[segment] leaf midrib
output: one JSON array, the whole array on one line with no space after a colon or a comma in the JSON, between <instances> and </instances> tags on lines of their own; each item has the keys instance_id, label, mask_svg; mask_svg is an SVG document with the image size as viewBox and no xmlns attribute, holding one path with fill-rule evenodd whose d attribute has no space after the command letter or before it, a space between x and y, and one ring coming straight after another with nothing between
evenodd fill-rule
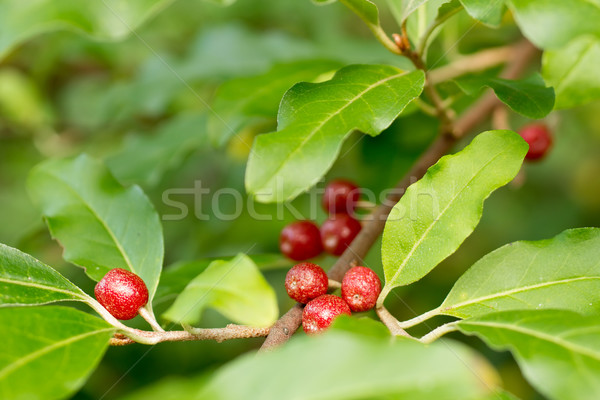
<instances>
[{"instance_id":1,"label":"leaf midrib","mask_svg":"<svg viewBox=\"0 0 600 400\"><path fill-rule=\"evenodd\" d=\"M470 300L452 305L442 309L441 312L443 314L449 311L455 310L469 305L496 298L505 297L514 294L527 291L550 286L564 284L584 280L589 280L600 279L600 277L580 277L576 278L572 278L541 283L539 284L526 286L495 293L490 295L480 297Z\"/></svg>"},{"instance_id":2,"label":"leaf midrib","mask_svg":"<svg viewBox=\"0 0 600 400\"><path fill-rule=\"evenodd\" d=\"M30 362L47 354L59 348L94 335L115 330L111 327L86 333L71 337L67 339L55 342L51 345L39 349L25 356L18 359L0 370L0 380L4 379L7 375Z\"/></svg>"},{"instance_id":3,"label":"leaf midrib","mask_svg":"<svg viewBox=\"0 0 600 400\"><path fill-rule=\"evenodd\" d=\"M24 286L37 288L46 290L56 292L62 293L78 297L78 298L85 299L84 294L70 291L40 284L37 283L12 280L4 278L0 278L0 282Z\"/></svg>"}]
</instances>

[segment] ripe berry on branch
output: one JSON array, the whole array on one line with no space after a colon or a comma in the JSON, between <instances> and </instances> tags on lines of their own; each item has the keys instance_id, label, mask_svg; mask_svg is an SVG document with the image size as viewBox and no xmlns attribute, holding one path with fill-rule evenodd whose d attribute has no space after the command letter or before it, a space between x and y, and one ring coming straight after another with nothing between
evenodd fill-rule
<instances>
[{"instance_id":1,"label":"ripe berry on branch","mask_svg":"<svg viewBox=\"0 0 600 400\"><path fill-rule=\"evenodd\" d=\"M124 269L116 268L111 270L99 281L94 290L95 296L99 303L107 309L111 315L120 320L128 320L133 318L138 314L138 310L147 304L149 296L147 288L143 280L137 275Z\"/></svg>"},{"instance_id":2,"label":"ripe berry on branch","mask_svg":"<svg viewBox=\"0 0 600 400\"><path fill-rule=\"evenodd\" d=\"M538 123L534 123L522 127L518 132L527 143L530 146L525 158L528 160L537 160L542 158L546 155L552 144L552 136L546 125Z\"/></svg>"},{"instance_id":3,"label":"ripe berry on branch","mask_svg":"<svg viewBox=\"0 0 600 400\"><path fill-rule=\"evenodd\" d=\"M323 250L319 228L313 223L309 221L297 221L288 225L282 230L279 243L281 253L295 261L303 261L318 256Z\"/></svg>"},{"instance_id":4,"label":"ripe berry on branch","mask_svg":"<svg viewBox=\"0 0 600 400\"><path fill-rule=\"evenodd\" d=\"M360 312L367 311L374 308L381 290L381 281L375 272L369 268L362 266L355 266L346 273L342 281L341 292L342 298L349 306L353 312Z\"/></svg>"},{"instance_id":5,"label":"ripe berry on branch","mask_svg":"<svg viewBox=\"0 0 600 400\"><path fill-rule=\"evenodd\" d=\"M302 316L302 324L304 331L308 334L313 334L321 332L327 329L336 317L343 314L351 315L351 311L348 305L338 296L326 294L310 301L304 308Z\"/></svg>"},{"instance_id":6,"label":"ripe berry on branch","mask_svg":"<svg viewBox=\"0 0 600 400\"><path fill-rule=\"evenodd\" d=\"M330 254L338 256L342 254L351 243L361 230L361 225L359 221L346 214L336 214L329 217L321 226L321 235L323 247Z\"/></svg>"},{"instance_id":7,"label":"ripe berry on branch","mask_svg":"<svg viewBox=\"0 0 600 400\"><path fill-rule=\"evenodd\" d=\"M285 279L285 287L287 292L290 297L300 303L306 304L311 300L327 293L328 287L328 277L324 270L316 264L305 262L296 265L289 270Z\"/></svg>"},{"instance_id":8,"label":"ripe berry on branch","mask_svg":"<svg viewBox=\"0 0 600 400\"><path fill-rule=\"evenodd\" d=\"M359 188L353 183L346 180L339 179L329 182L325 189L322 200L322 205L325 211L330 214L341 213L351 214L355 208L360 196Z\"/></svg>"}]
</instances>

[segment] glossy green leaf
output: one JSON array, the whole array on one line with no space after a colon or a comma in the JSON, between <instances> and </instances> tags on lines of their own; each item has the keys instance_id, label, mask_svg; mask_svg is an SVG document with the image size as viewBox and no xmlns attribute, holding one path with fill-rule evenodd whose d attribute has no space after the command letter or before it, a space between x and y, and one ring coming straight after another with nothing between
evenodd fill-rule
<instances>
[{"instance_id":1,"label":"glossy green leaf","mask_svg":"<svg viewBox=\"0 0 600 400\"><path fill-rule=\"evenodd\" d=\"M526 379L541 393L551 399L591 400L600 398L600 317L585 317L573 312L561 310L537 310L501 312L459 322L457 327L465 333L477 335L492 347L499 350L510 350L514 355Z\"/></svg>"},{"instance_id":2,"label":"glossy green leaf","mask_svg":"<svg viewBox=\"0 0 600 400\"><path fill-rule=\"evenodd\" d=\"M205 270L213 262L219 260L216 258L209 258L200 260L179 262L164 269L161 275L160 283L157 290L154 301L155 304L164 303L174 299L177 295L181 293L190 282L193 279ZM280 254L257 254L248 256L256 265L259 270L266 271L274 269L289 268L293 266L293 262ZM234 257L222 259L222 257L218 259L226 261L231 261Z\"/></svg>"},{"instance_id":3,"label":"glossy green leaf","mask_svg":"<svg viewBox=\"0 0 600 400\"><path fill-rule=\"evenodd\" d=\"M406 285L422 278L439 263L455 251L476 226L481 218L484 200L496 189L508 183L518 172L528 147L518 134L511 131L488 131L477 136L465 149L454 155L444 157L428 170L423 178L409 187L401 199L392 209L385 226L382 245L382 260L386 281L385 286L380 297L380 303L393 287Z\"/></svg>"},{"instance_id":4,"label":"glossy green leaf","mask_svg":"<svg viewBox=\"0 0 600 400\"><path fill-rule=\"evenodd\" d=\"M337 62L322 60L303 60L284 64L278 64L266 73L255 76L233 79L226 82L218 89L212 107L212 111L208 120L208 131L212 142L217 145L223 145L234 135L247 125L263 119L275 119L280 101L286 90L301 81L311 81L323 74L335 70L341 65Z\"/></svg>"},{"instance_id":5,"label":"glossy green leaf","mask_svg":"<svg viewBox=\"0 0 600 400\"><path fill-rule=\"evenodd\" d=\"M57 30L70 30L89 35L97 39L106 40L113 40L123 38L144 21L150 18L172 3L174 0L132 0L125 2L118 0L89 0L84 2L64 0L38 0L34 2L15 0L3 0L0 4L0 57L20 43L40 33Z\"/></svg>"},{"instance_id":6,"label":"glossy green leaf","mask_svg":"<svg viewBox=\"0 0 600 400\"><path fill-rule=\"evenodd\" d=\"M342 143L349 133L356 129L373 136L377 135L394 121L409 102L421 94L424 83L423 71L406 72L390 66L378 65L352 65L339 70L331 80L321 83L299 83L286 92L279 110L277 132L259 135L255 140L246 170L246 190L261 202L281 202L293 198L315 184L332 165L340 150Z\"/></svg>"},{"instance_id":7,"label":"glossy green leaf","mask_svg":"<svg viewBox=\"0 0 600 400\"><path fill-rule=\"evenodd\" d=\"M473 18L487 25L494 26L498 26L501 22L505 9L505 0L460 0L468 14Z\"/></svg>"},{"instance_id":8,"label":"glossy green leaf","mask_svg":"<svg viewBox=\"0 0 600 400\"><path fill-rule=\"evenodd\" d=\"M492 88L499 99L514 111L529 118L536 119L540 119L544 117L553 109L555 98L554 89L546 86L545 82L539 74L535 74L525 79L519 80L510 80L492 77L470 77L458 79L455 81L462 90L471 95L479 93L480 89L484 86Z\"/></svg>"},{"instance_id":9,"label":"glossy green leaf","mask_svg":"<svg viewBox=\"0 0 600 400\"><path fill-rule=\"evenodd\" d=\"M130 136L126 139L122 149L108 158L106 162L112 173L122 182L134 182L151 186L157 184L165 172L181 164L187 155L194 150L203 146L206 142L206 117L201 114L181 114L159 126L151 136L141 135Z\"/></svg>"},{"instance_id":10,"label":"glossy green leaf","mask_svg":"<svg viewBox=\"0 0 600 400\"><path fill-rule=\"evenodd\" d=\"M562 47L578 36L589 34L600 37L600 0L508 0L508 4L512 11L518 24L526 37L539 47L546 49Z\"/></svg>"},{"instance_id":11,"label":"glossy green leaf","mask_svg":"<svg viewBox=\"0 0 600 400\"><path fill-rule=\"evenodd\" d=\"M135 186L124 188L114 178L103 164L84 154L74 159L49 160L32 169L28 182L28 187L32 197L39 205L53 237L57 239L64 248L63 258L86 269L86 273L93 279L100 280L110 269L119 267L132 271L141 277L147 285L151 300L157 287L163 259L163 245L162 228L157 214L149 200L139 187Z\"/></svg>"},{"instance_id":12,"label":"glossy green leaf","mask_svg":"<svg viewBox=\"0 0 600 400\"><path fill-rule=\"evenodd\" d=\"M163 316L172 321L181 323L194 324L199 321L203 310L208 307L214 308L228 318L237 323L259 327L270 326L278 317L277 299L274 291L264 278L254 263L248 256L241 254L229 261L214 261L202 272L190 282Z\"/></svg>"},{"instance_id":13,"label":"glossy green leaf","mask_svg":"<svg viewBox=\"0 0 600 400\"><path fill-rule=\"evenodd\" d=\"M50 400L68 398L82 386L99 362L107 347L115 329L101 319L74 309L66 307L49 306L42 307L4 308L0 309L0 390L0 399L13 399Z\"/></svg>"},{"instance_id":14,"label":"glossy green leaf","mask_svg":"<svg viewBox=\"0 0 600 400\"><path fill-rule=\"evenodd\" d=\"M560 109L578 106L600 99L600 77L597 72L600 61L600 38L588 36L576 39L560 49L545 51L543 57L543 77L549 84L553 85L556 92L556 101L555 108Z\"/></svg>"},{"instance_id":15,"label":"glossy green leaf","mask_svg":"<svg viewBox=\"0 0 600 400\"><path fill-rule=\"evenodd\" d=\"M44 304L58 301L71 300L83 301L87 297L84 292L60 274L55 270L27 254L0 243L0 307L7 306Z\"/></svg>"},{"instance_id":16,"label":"glossy green leaf","mask_svg":"<svg viewBox=\"0 0 600 400\"><path fill-rule=\"evenodd\" d=\"M238 359L219 370L195 398L221 400L245 398L251 392L253 398L264 400L321 400L380 398L390 394L396 400L447 399L480 399L493 390L493 382L484 378L474 354L465 347L449 343L435 343L427 347L413 340L392 341L388 338L378 338L338 331L332 331L317 337L302 337L293 340L277 351L257 355L251 354Z\"/></svg>"}]
</instances>

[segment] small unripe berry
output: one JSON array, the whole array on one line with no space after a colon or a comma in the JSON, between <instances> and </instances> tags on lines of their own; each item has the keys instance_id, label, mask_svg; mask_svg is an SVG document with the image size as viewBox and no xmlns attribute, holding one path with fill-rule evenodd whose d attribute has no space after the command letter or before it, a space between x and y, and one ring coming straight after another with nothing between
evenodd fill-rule
<instances>
[{"instance_id":1,"label":"small unripe berry","mask_svg":"<svg viewBox=\"0 0 600 400\"><path fill-rule=\"evenodd\" d=\"M349 181L340 179L331 181L326 187L322 199L322 205L325 211L331 214L340 213L344 213L351 214L354 210L360 196L359 188L353 183Z\"/></svg>"},{"instance_id":2,"label":"small unripe berry","mask_svg":"<svg viewBox=\"0 0 600 400\"><path fill-rule=\"evenodd\" d=\"M297 221L286 226L282 231L280 237L280 248L281 252L292 260L301 261L309 259L318 256L323 251L319 228L313 223L309 221Z\"/></svg>"},{"instance_id":3,"label":"small unripe berry","mask_svg":"<svg viewBox=\"0 0 600 400\"><path fill-rule=\"evenodd\" d=\"M291 268L286 275L285 284L286 291L290 297L300 303L306 304L311 300L327 293L328 287L328 277L324 270L319 266L315 264L306 262L298 264Z\"/></svg>"},{"instance_id":4,"label":"small unripe berry","mask_svg":"<svg viewBox=\"0 0 600 400\"><path fill-rule=\"evenodd\" d=\"M529 149L525 158L529 160L538 160L545 156L552 144L552 136L548 128L543 124L535 123L524 126L519 131L519 133L524 140L528 143Z\"/></svg>"},{"instance_id":5,"label":"small unripe berry","mask_svg":"<svg viewBox=\"0 0 600 400\"><path fill-rule=\"evenodd\" d=\"M329 217L321 226L321 236L324 250L331 254L338 256L342 254L361 230L361 225L359 221L346 214L336 214Z\"/></svg>"},{"instance_id":6,"label":"small unripe berry","mask_svg":"<svg viewBox=\"0 0 600 400\"><path fill-rule=\"evenodd\" d=\"M128 320L133 318L137 315L140 308L147 304L149 295L147 288L143 280L137 275L124 269L116 268L109 271L97 284L94 291L97 300L103 306L116 318L122 320Z\"/></svg>"},{"instance_id":7,"label":"small unripe berry","mask_svg":"<svg viewBox=\"0 0 600 400\"><path fill-rule=\"evenodd\" d=\"M355 266L346 273L342 281L341 290L342 299L347 303L353 312L360 312L367 311L374 308L381 290L381 281L375 272L369 268L362 266Z\"/></svg>"},{"instance_id":8,"label":"small unripe berry","mask_svg":"<svg viewBox=\"0 0 600 400\"><path fill-rule=\"evenodd\" d=\"M302 318L302 323L304 331L308 334L313 334L321 332L328 328L335 318L342 314L351 315L351 311L348 305L338 296L326 294L312 300L304 307Z\"/></svg>"}]
</instances>

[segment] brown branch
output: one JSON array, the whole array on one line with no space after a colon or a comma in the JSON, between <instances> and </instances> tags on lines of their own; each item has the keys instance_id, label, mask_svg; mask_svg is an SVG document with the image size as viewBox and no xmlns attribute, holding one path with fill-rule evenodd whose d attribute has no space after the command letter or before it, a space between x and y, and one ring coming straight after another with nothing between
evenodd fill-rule
<instances>
[{"instance_id":1,"label":"brown branch","mask_svg":"<svg viewBox=\"0 0 600 400\"><path fill-rule=\"evenodd\" d=\"M390 314L388 310L384 307L380 307L375 310L380 319L389 330L394 336L400 336L407 337L411 338L412 336L408 334L405 330L400 327L397 319Z\"/></svg>"},{"instance_id":2,"label":"brown branch","mask_svg":"<svg viewBox=\"0 0 600 400\"><path fill-rule=\"evenodd\" d=\"M417 179L421 178L430 166L434 164L453 147L456 141L485 121L493 110L499 103L493 93L487 93L464 113L452 126L448 132L442 125L442 133L421 156L408 173L388 195L384 203L375 208L369 219L365 219L363 228L351 244L338 259L328 273L329 278L340 282L352 263L360 263L382 232L388 215L395 204L399 201L407 187ZM260 349L267 350L285 343L294 334L301 324L302 312L302 305L297 304L277 321ZM502 76L507 79L514 79L520 76L538 52L529 42L523 41L514 47L511 61L504 70Z\"/></svg>"}]
</instances>

